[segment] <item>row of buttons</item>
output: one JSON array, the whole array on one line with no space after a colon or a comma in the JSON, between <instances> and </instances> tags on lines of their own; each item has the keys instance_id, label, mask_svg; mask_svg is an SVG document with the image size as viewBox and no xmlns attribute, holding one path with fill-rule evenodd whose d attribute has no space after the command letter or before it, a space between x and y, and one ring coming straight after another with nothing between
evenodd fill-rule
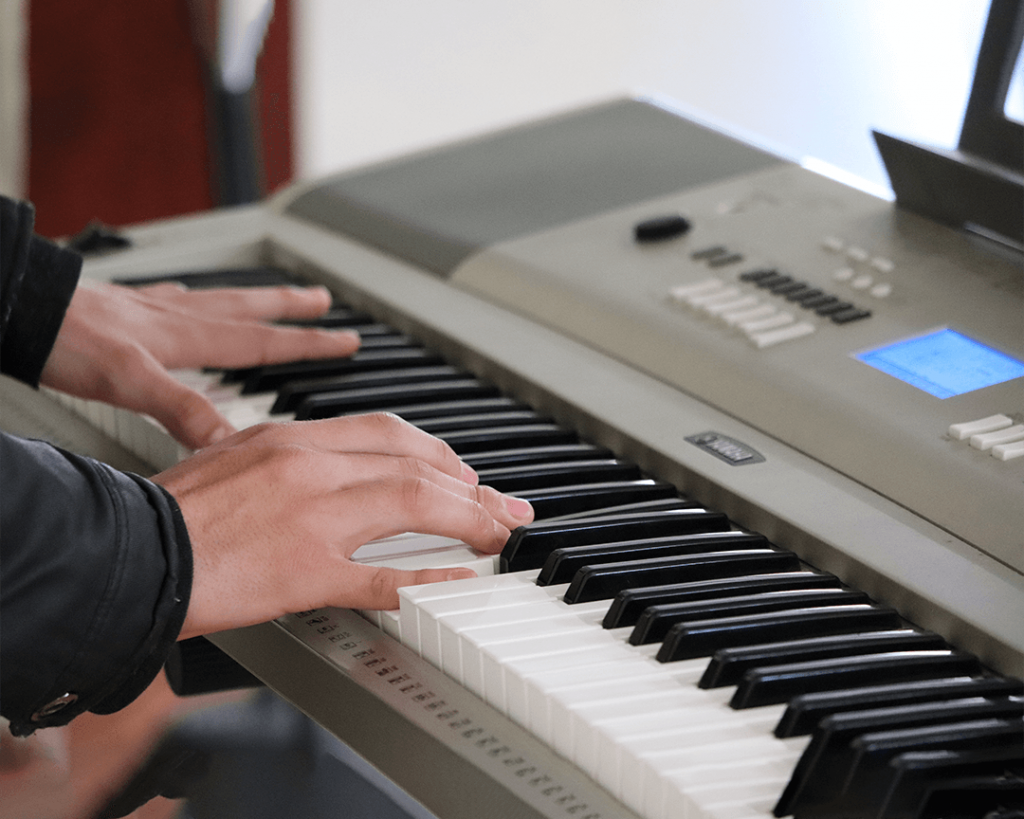
<instances>
[{"instance_id":1,"label":"row of buttons","mask_svg":"<svg viewBox=\"0 0 1024 819\"><path fill-rule=\"evenodd\" d=\"M990 451L992 456L1004 461L1024 456L1024 424L1015 424L1011 418L1002 414L998 414L974 421L951 424L948 431L949 436L956 440L968 440L971 447L983 451Z\"/></svg>"},{"instance_id":2,"label":"row of buttons","mask_svg":"<svg viewBox=\"0 0 1024 819\"><path fill-rule=\"evenodd\" d=\"M701 249L690 254L693 260L706 262L709 267L717 268L739 263L743 261L742 253L732 252L727 248L719 245Z\"/></svg>"},{"instance_id":3,"label":"row of buttons","mask_svg":"<svg viewBox=\"0 0 1024 819\"><path fill-rule=\"evenodd\" d=\"M892 293L893 285L887 281L877 281L875 277L878 273L889 275L895 268L895 264L890 259L879 256L872 256L867 250L855 245L849 245L839 237L829 236L822 241L822 247L836 254L842 254L854 264L867 266L869 270L858 270L848 265L838 268L833 274L833 279L838 282L849 284L853 289L866 292L876 298L886 298Z\"/></svg>"},{"instance_id":4,"label":"row of buttons","mask_svg":"<svg viewBox=\"0 0 1024 819\"><path fill-rule=\"evenodd\" d=\"M815 331L815 326L807 321L797 321L791 313L783 311L734 285L725 283L715 277L692 284L675 286L669 290L670 302L690 307L742 331L753 344L760 349L810 334Z\"/></svg>"},{"instance_id":5,"label":"row of buttons","mask_svg":"<svg viewBox=\"0 0 1024 819\"><path fill-rule=\"evenodd\" d=\"M827 317L835 323L842 324L869 317L872 312L855 306L804 282L796 280L773 269L751 271L740 274L740 278L798 305L804 309L812 310L819 315Z\"/></svg>"}]
</instances>

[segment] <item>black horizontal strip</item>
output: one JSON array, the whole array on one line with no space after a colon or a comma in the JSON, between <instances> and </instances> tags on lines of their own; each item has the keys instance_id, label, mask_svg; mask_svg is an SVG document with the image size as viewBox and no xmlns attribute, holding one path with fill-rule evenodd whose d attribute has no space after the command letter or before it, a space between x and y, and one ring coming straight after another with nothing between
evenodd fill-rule
<instances>
[{"instance_id":1,"label":"black horizontal strip","mask_svg":"<svg viewBox=\"0 0 1024 819\"><path fill-rule=\"evenodd\" d=\"M726 531L731 527L725 515L701 510L684 509L646 513L603 516L576 521L542 522L514 529L502 552L500 559L502 571L507 572L541 568L548 555L557 548L656 537L675 536L705 531Z\"/></svg>"},{"instance_id":2,"label":"black horizontal strip","mask_svg":"<svg viewBox=\"0 0 1024 819\"><path fill-rule=\"evenodd\" d=\"M768 542L763 536L734 532L716 532L671 537L653 538L612 543L560 548L553 551L546 560L537 579L537 585L550 585L570 582L578 571L586 566L600 565L631 560L643 560L660 557L751 548L768 548Z\"/></svg>"},{"instance_id":3,"label":"black horizontal strip","mask_svg":"<svg viewBox=\"0 0 1024 819\"><path fill-rule=\"evenodd\" d=\"M671 628L657 654L658 661L666 662L712 656L716 651L725 648L776 642L786 639L797 639L834 634L898 628L903 624L896 612L890 609L868 605L852 605L822 609L818 608L706 620L677 624Z\"/></svg>"},{"instance_id":4,"label":"black horizontal strip","mask_svg":"<svg viewBox=\"0 0 1024 819\"><path fill-rule=\"evenodd\" d=\"M881 683L864 687L801 694L789 700L785 711L774 731L775 736L782 738L809 734L822 719L834 713L871 709L888 705L897 706L968 697L1004 697L1024 695L1024 682L1014 679L992 676L954 677L892 683Z\"/></svg>"},{"instance_id":5,"label":"black horizontal strip","mask_svg":"<svg viewBox=\"0 0 1024 819\"><path fill-rule=\"evenodd\" d=\"M584 567L576 573L563 599L566 603L575 604L612 598L625 589L738 576L776 571L791 571L799 568L799 561L793 553L772 549L753 549L713 552L631 561Z\"/></svg>"},{"instance_id":6,"label":"black horizontal strip","mask_svg":"<svg viewBox=\"0 0 1024 819\"><path fill-rule=\"evenodd\" d=\"M807 589L774 591L708 600L656 605L648 608L643 612L629 637L630 644L639 645L662 642L671 628L678 623L696 620L738 616L752 614L841 605L849 605L871 602L865 593L837 587L837 589Z\"/></svg>"},{"instance_id":7,"label":"black horizontal strip","mask_svg":"<svg viewBox=\"0 0 1024 819\"><path fill-rule=\"evenodd\" d=\"M624 590L616 595L602 623L604 628L611 629L635 625L643 610L652 605L700 600L731 596L743 592L751 593L781 589L816 588L838 588L842 585L835 576L811 571L794 571L754 575ZM763 537L757 534L750 537Z\"/></svg>"},{"instance_id":8,"label":"black horizontal strip","mask_svg":"<svg viewBox=\"0 0 1024 819\"><path fill-rule=\"evenodd\" d=\"M793 640L772 644L724 649L716 652L697 686L707 689L738 684L746 672L757 667L875 653L947 648L945 641L937 634L909 629L845 635L832 635L804 640Z\"/></svg>"},{"instance_id":9,"label":"black horizontal strip","mask_svg":"<svg viewBox=\"0 0 1024 819\"><path fill-rule=\"evenodd\" d=\"M969 653L947 650L906 651L837 658L757 668L747 672L734 693L729 706L739 709L784 703L796 695L812 691L833 690L871 684L880 679L898 681L945 677L956 675L968 676L980 673L982 669L979 660Z\"/></svg>"}]
</instances>

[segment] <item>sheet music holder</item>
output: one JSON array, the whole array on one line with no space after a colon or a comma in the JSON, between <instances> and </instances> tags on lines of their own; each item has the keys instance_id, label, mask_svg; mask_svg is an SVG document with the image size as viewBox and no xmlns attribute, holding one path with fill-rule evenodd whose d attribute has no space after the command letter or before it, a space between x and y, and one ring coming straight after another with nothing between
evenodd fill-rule
<instances>
[{"instance_id":1,"label":"sheet music holder","mask_svg":"<svg viewBox=\"0 0 1024 819\"><path fill-rule=\"evenodd\" d=\"M978 56L975 76L957 148L953 151L928 147L874 131L874 137L889 175L898 205L947 225L991 235L1020 249L1024 246L1024 125L1005 115L1005 103L1024 34L1024 3L1019 0L993 0Z\"/></svg>"}]
</instances>

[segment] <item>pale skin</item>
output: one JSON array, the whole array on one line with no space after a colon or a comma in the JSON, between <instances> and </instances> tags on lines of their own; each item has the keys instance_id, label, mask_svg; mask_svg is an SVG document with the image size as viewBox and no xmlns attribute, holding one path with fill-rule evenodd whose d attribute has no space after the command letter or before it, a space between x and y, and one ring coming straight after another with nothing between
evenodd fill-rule
<instances>
[{"instance_id":1,"label":"pale skin","mask_svg":"<svg viewBox=\"0 0 1024 819\"><path fill-rule=\"evenodd\" d=\"M41 379L47 386L148 414L160 421L178 440L200 452L152 478L176 498L188 528L194 559L193 589L181 639L269 620L288 612L328 605L351 608L396 608L398 587L474 576L468 568L403 571L359 565L348 559L361 544L408 530L457 538L486 553L499 552L513 528L533 520L530 504L479 485L475 474L445 443L388 414L256 426L236 433L207 398L178 383L167 370L182 367L239 367L305 358L348 356L358 349L359 337L351 332L279 327L265 323L273 319L315 317L330 307L326 289L270 288L186 291L172 284L138 289L92 284L76 291Z\"/></svg>"}]
</instances>

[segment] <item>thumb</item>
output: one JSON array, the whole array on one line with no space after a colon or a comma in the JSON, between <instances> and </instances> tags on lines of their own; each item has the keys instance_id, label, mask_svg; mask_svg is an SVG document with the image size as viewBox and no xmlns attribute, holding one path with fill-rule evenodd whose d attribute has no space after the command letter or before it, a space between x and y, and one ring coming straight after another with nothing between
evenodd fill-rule
<instances>
[{"instance_id":1,"label":"thumb","mask_svg":"<svg viewBox=\"0 0 1024 819\"><path fill-rule=\"evenodd\" d=\"M119 394L114 402L128 409L149 415L165 427L178 442L192 449L199 449L213 444L232 434L236 431L209 398L179 382L154 358L147 355L134 370L131 377L119 382Z\"/></svg>"},{"instance_id":2,"label":"thumb","mask_svg":"<svg viewBox=\"0 0 1024 819\"><path fill-rule=\"evenodd\" d=\"M448 568L413 570L403 570L352 563L348 569L347 588L341 594L342 600L328 603L339 607L374 610L393 610L399 607L398 588L452 580L473 578L477 576L473 570L466 568Z\"/></svg>"}]
</instances>

